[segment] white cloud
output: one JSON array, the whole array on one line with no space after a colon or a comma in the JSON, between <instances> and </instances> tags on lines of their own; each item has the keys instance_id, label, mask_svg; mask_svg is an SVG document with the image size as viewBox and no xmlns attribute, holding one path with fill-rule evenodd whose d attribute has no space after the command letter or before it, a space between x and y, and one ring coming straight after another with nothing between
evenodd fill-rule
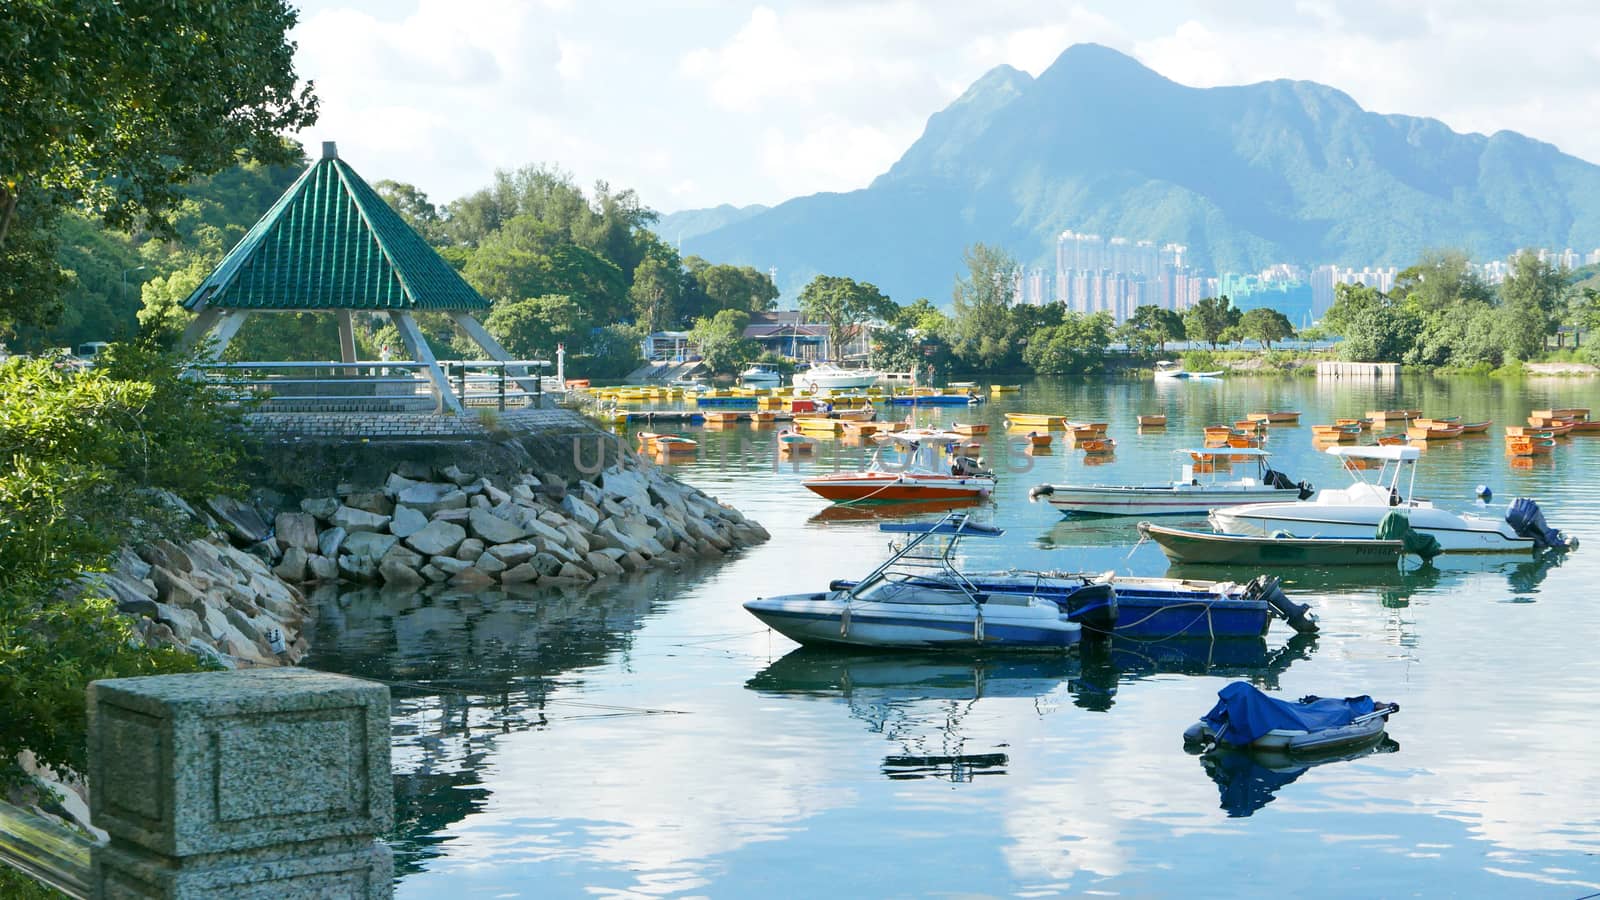
<instances>
[{"instance_id":1,"label":"white cloud","mask_svg":"<svg viewBox=\"0 0 1600 900\"><path fill-rule=\"evenodd\" d=\"M1518 130L1589 159L1600 159L1600 136L1586 126L1600 111L1600 8L1537 0L1518 10L1476 0L1440 0L1424 7L1365 2L1234 0L1193 3L1164 0L1138 6L998 0L979 5L953 0L770 0L758 8L695 0L670 4L496 0L417 0L409 9L361 0L308 0L298 30L300 72L316 80L324 117L302 139L333 139L367 177L409 180L444 201L486 184L494 168L548 161L574 172L582 183L600 179L638 190L647 203L664 209L752 202L775 203L799 194L860 188L888 167L920 133L925 121L990 68L1003 62L1037 75L1073 42L1094 41L1122 49L1174 80L1200 87L1291 77L1328 83L1376 111L1437 117L1460 131Z\"/></svg>"}]
</instances>

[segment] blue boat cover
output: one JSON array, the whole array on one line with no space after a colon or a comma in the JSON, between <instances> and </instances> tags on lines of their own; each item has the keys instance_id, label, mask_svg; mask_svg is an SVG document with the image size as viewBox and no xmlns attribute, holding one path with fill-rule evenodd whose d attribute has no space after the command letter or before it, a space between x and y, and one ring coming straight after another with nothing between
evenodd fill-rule
<instances>
[{"instance_id":1,"label":"blue boat cover","mask_svg":"<svg viewBox=\"0 0 1600 900\"><path fill-rule=\"evenodd\" d=\"M1219 702L1202 718L1224 742L1240 746L1249 744L1275 729L1313 732L1349 725L1356 717L1374 712L1376 705L1371 697L1366 695L1341 699L1307 697L1303 702L1293 702L1271 697L1247 682L1235 682L1218 691Z\"/></svg>"}]
</instances>

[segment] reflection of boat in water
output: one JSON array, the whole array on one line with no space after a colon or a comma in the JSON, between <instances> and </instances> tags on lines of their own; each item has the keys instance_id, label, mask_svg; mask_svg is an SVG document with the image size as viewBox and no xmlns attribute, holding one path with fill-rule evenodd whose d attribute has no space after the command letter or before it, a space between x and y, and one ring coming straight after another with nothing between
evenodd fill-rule
<instances>
[{"instance_id":1,"label":"reflection of boat in water","mask_svg":"<svg viewBox=\"0 0 1600 900\"><path fill-rule=\"evenodd\" d=\"M900 746L900 752L885 755L879 771L892 780L938 778L960 783L981 775L1004 774L1009 761L1002 744L969 749L961 731L962 722L980 700L1007 699L1037 700L1060 690L1079 667L1073 657L1056 654L974 654L957 657L926 653L866 654L804 646L780 658L746 682L745 688L767 695L843 701L852 715Z\"/></svg>"},{"instance_id":2,"label":"reflection of boat in water","mask_svg":"<svg viewBox=\"0 0 1600 900\"><path fill-rule=\"evenodd\" d=\"M981 499L967 499L931 501L927 502L905 502L890 504L831 504L811 517L808 523L887 520L934 514L941 515L953 509L971 508L987 502Z\"/></svg>"},{"instance_id":3,"label":"reflection of boat in water","mask_svg":"<svg viewBox=\"0 0 1600 900\"><path fill-rule=\"evenodd\" d=\"M1286 754L1244 750L1215 750L1199 755L1205 773L1217 784L1220 795L1220 806L1231 818L1248 817L1272 801L1278 791L1295 781L1310 768L1330 763L1357 759L1377 754L1397 752L1399 744L1390 738L1382 737L1376 743L1348 751L1290 757Z\"/></svg>"}]
</instances>

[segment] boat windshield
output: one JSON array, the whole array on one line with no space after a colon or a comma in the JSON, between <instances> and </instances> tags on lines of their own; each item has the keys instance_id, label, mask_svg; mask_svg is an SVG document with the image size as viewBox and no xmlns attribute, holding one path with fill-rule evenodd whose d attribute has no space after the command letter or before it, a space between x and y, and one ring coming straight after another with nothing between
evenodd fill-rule
<instances>
[{"instance_id":1,"label":"boat windshield","mask_svg":"<svg viewBox=\"0 0 1600 900\"><path fill-rule=\"evenodd\" d=\"M898 592L887 587L924 582L959 591L970 602L979 603L979 589L964 576L951 557L961 538L969 536L992 537L1004 533L998 529L969 525L964 514L950 513L936 523L898 526L885 529L910 535L902 545L890 544L893 551L887 560L848 590L848 598L884 600Z\"/></svg>"},{"instance_id":2,"label":"boat windshield","mask_svg":"<svg viewBox=\"0 0 1600 900\"><path fill-rule=\"evenodd\" d=\"M1370 480L1363 474L1363 470L1347 466L1346 469L1352 479L1353 487L1376 488L1398 498L1402 501L1409 502L1413 499L1416 468L1416 459L1394 459L1382 461L1382 465L1374 474Z\"/></svg>"},{"instance_id":3,"label":"boat windshield","mask_svg":"<svg viewBox=\"0 0 1600 900\"><path fill-rule=\"evenodd\" d=\"M1257 483L1265 483L1270 469L1268 452L1252 448L1206 448L1173 451L1177 472L1175 484L1215 484L1222 480L1234 481L1231 463L1247 458L1255 466Z\"/></svg>"}]
</instances>

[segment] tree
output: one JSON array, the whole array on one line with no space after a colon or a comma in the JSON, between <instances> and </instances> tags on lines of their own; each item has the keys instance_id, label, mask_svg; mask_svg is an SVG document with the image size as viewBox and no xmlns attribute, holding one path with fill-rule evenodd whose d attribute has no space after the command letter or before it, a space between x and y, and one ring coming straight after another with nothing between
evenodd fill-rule
<instances>
[{"instance_id":1,"label":"tree","mask_svg":"<svg viewBox=\"0 0 1600 900\"><path fill-rule=\"evenodd\" d=\"M720 311L713 316L697 319L691 331L691 339L700 347L703 361L715 373L731 373L738 372L759 355L759 346L754 342L743 337L743 332L750 320L749 313L740 310L726 309Z\"/></svg>"},{"instance_id":2,"label":"tree","mask_svg":"<svg viewBox=\"0 0 1600 900\"><path fill-rule=\"evenodd\" d=\"M581 351L590 327L590 321L580 306L566 295L545 295L521 300L496 303L482 324L513 357L520 359L553 359L558 345L565 343L574 354Z\"/></svg>"},{"instance_id":3,"label":"tree","mask_svg":"<svg viewBox=\"0 0 1600 900\"><path fill-rule=\"evenodd\" d=\"M1010 306L1018 263L1002 250L979 243L968 248L964 254L968 276L957 280L953 293L954 314L950 330L953 351L967 365L980 370L1012 369L1020 363L1023 341L1027 333L1018 329L1018 319L1011 315Z\"/></svg>"},{"instance_id":4,"label":"tree","mask_svg":"<svg viewBox=\"0 0 1600 900\"><path fill-rule=\"evenodd\" d=\"M807 320L826 324L829 329L830 355L837 358L841 355L843 346L857 331L862 324L875 319L888 321L897 311L896 305L873 284L841 276L817 275L803 290L800 297L800 311Z\"/></svg>"},{"instance_id":5,"label":"tree","mask_svg":"<svg viewBox=\"0 0 1600 900\"><path fill-rule=\"evenodd\" d=\"M1323 318L1322 324L1325 329L1334 334L1346 336L1351 323L1365 311L1383 306L1388 303L1388 298L1376 289L1359 283L1355 284L1338 283L1334 287L1335 300Z\"/></svg>"},{"instance_id":6,"label":"tree","mask_svg":"<svg viewBox=\"0 0 1600 900\"><path fill-rule=\"evenodd\" d=\"M1558 312L1564 304L1567 289L1562 270L1552 261L1541 261L1534 253L1522 252L1512 262L1511 270L1500 289L1504 313L1504 343L1506 355L1518 359L1530 359L1543 352L1547 335L1554 332L1559 320Z\"/></svg>"},{"instance_id":7,"label":"tree","mask_svg":"<svg viewBox=\"0 0 1600 900\"><path fill-rule=\"evenodd\" d=\"M1140 305L1120 330L1125 341L1132 347L1139 347L1147 352L1152 347L1164 353L1166 342L1184 340L1186 333L1182 314L1176 311L1152 305Z\"/></svg>"},{"instance_id":8,"label":"tree","mask_svg":"<svg viewBox=\"0 0 1600 900\"><path fill-rule=\"evenodd\" d=\"M697 256L691 256L683 261L690 287L685 293L689 301L685 314L696 317L712 315L722 309L741 309L752 313L772 310L779 293L768 274L753 267L713 264Z\"/></svg>"},{"instance_id":9,"label":"tree","mask_svg":"<svg viewBox=\"0 0 1600 900\"><path fill-rule=\"evenodd\" d=\"M675 251L662 244L661 252L646 256L634 270L633 281L628 293L634 314L634 320L647 334L665 328L676 319L682 293L683 279Z\"/></svg>"},{"instance_id":10,"label":"tree","mask_svg":"<svg viewBox=\"0 0 1600 900\"><path fill-rule=\"evenodd\" d=\"M1108 313L1101 312L1090 314L1067 311L1059 324L1042 328L1031 335L1024 352L1024 360L1039 374L1070 375L1085 374L1097 371L1103 366L1114 323Z\"/></svg>"},{"instance_id":11,"label":"tree","mask_svg":"<svg viewBox=\"0 0 1600 900\"><path fill-rule=\"evenodd\" d=\"M1389 302L1386 297L1382 302L1363 306L1349 314L1341 326L1344 339L1340 345L1341 355L1347 360L1369 362L1402 362L1409 348L1414 346L1422 329L1421 317L1411 309Z\"/></svg>"},{"instance_id":12,"label":"tree","mask_svg":"<svg viewBox=\"0 0 1600 900\"><path fill-rule=\"evenodd\" d=\"M250 0L211 4L168 3L131 5L110 0L12 0L0 10L0 248L16 230L37 231L50 209L82 204L113 227L171 231L165 213L180 197L179 188L197 176L232 166L240 148L265 161L284 159L288 153L279 135L297 131L315 122L316 106L311 83L297 89L289 31L298 16L284 0ZM12 276L0 271L0 283Z\"/></svg>"},{"instance_id":13,"label":"tree","mask_svg":"<svg viewBox=\"0 0 1600 900\"><path fill-rule=\"evenodd\" d=\"M1237 326L1245 337L1259 341L1263 347L1270 350L1273 341L1286 339L1294 336L1295 330L1289 319L1280 312L1269 308L1256 308L1244 312L1241 317Z\"/></svg>"},{"instance_id":14,"label":"tree","mask_svg":"<svg viewBox=\"0 0 1600 900\"><path fill-rule=\"evenodd\" d=\"M1188 339L1209 342L1214 350L1227 329L1238 325L1242 314L1237 308L1232 307L1230 299L1224 295L1219 297L1202 299L1184 313L1183 322Z\"/></svg>"},{"instance_id":15,"label":"tree","mask_svg":"<svg viewBox=\"0 0 1600 900\"><path fill-rule=\"evenodd\" d=\"M407 224L431 243L441 239L443 222L439 210L420 189L411 184L385 179L372 184L374 191L392 208L396 211Z\"/></svg>"}]
</instances>

